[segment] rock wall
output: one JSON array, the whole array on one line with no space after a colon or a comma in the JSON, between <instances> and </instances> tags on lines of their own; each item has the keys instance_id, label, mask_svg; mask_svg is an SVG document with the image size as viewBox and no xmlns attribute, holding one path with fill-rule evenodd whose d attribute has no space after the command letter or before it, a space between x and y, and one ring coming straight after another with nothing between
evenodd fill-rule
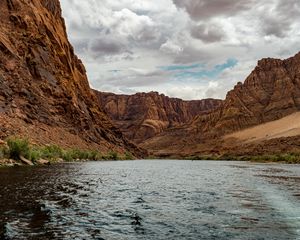
<instances>
[{"instance_id":1,"label":"rock wall","mask_svg":"<svg viewBox=\"0 0 300 240\"><path fill-rule=\"evenodd\" d=\"M161 156L180 155L189 155L197 153L203 153L207 154L211 152L217 153L221 152L225 153L242 147L242 142L230 142L222 140L222 136L242 129L279 119L295 112L300 111L300 52L294 56L285 60L267 58L259 61L257 66L247 78L244 83L238 83L233 90L229 91L224 101L215 109L205 114L201 114L195 117L190 123L182 125L178 127L168 129L160 134L146 141L141 146ZM297 148L299 143L295 142ZM277 148L274 145L272 149ZM272 142L277 143L274 139Z\"/></svg>"},{"instance_id":2,"label":"rock wall","mask_svg":"<svg viewBox=\"0 0 300 240\"><path fill-rule=\"evenodd\" d=\"M61 145L69 146L71 141L76 145L71 147L99 148L103 150L115 149L119 151L129 151L138 152L138 149L124 138L119 130L115 128L106 115L97 104L96 98L90 89L85 69L81 61L74 53L73 48L69 42L66 32L64 20L61 15L60 4L58 0L1 0L0 5L1 16L0 29L0 118L3 123L0 132L0 137L4 138L10 135L25 135L38 143L42 142L42 136L55 140L60 136L53 136L54 132L65 133L66 138L59 141ZM35 136L25 130L34 126ZM14 121L14 125L8 124ZM76 137L77 141L73 141Z\"/></svg>"},{"instance_id":3,"label":"rock wall","mask_svg":"<svg viewBox=\"0 0 300 240\"><path fill-rule=\"evenodd\" d=\"M285 60L267 58L259 61L257 66L247 78L244 83L238 83L227 95L225 100L221 106L208 115L199 116L195 121L199 131L204 132L211 132L217 135L222 135L231 132L278 119L300 110L300 53L295 56Z\"/></svg>"},{"instance_id":4,"label":"rock wall","mask_svg":"<svg viewBox=\"0 0 300 240\"><path fill-rule=\"evenodd\" d=\"M193 101L185 101L175 98L170 98L162 94L156 92L144 93L139 93L132 95L115 95L117 94L99 92L95 91L99 99L99 103L105 111L111 118L117 127L121 129L125 136L137 143L140 143L160 133L169 128L178 126L182 124L187 123L193 119L197 115L206 113L206 112L215 108L220 105L221 100L209 99Z\"/></svg>"}]
</instances>

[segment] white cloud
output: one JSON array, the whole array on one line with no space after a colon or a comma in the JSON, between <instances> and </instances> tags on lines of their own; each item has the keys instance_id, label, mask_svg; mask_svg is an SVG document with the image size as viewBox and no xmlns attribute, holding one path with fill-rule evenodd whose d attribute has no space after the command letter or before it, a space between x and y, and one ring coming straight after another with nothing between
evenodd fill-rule
<instances>
[{"instance_id":1,"label":"white cloud","mask_svg":"<svg viewBox=\"0 0 300 240\"><path fill-rule=\"evenodd\" d=\"M183 48L177 44L172 41L173 40L168 39L166 42L161 45L160 50L166 53L173 54L180 54L183 50Z\"/></svg>"},{"instance_id":2,"label":"white cloud","mask_svg":"<svg viewBox=\"0 0 300 240\"><path fill-rule=\"evenodd\" d=\"M151 1L143 0L61 0L62 7L70 40L74 46L75 50L86 66L90 81L92 86L100 90L121 93L133 93L137 91L159 91L172 96L187 99L196 99L204 97L211 97L224 98L227 91L231 89L237 81L243 81L261 57L277 57L284 58L299 52L300 30L300 0L268 0L264 1L254 0L155 0ZM187 65L196 63L203 64L209 68L225 62L231 58L237 59L238 63L233 69L226 70L213 79L200 78L198 82L187 79L179 82L169 73L158 68L175 64Z\"/></svg>"}]
</instances>

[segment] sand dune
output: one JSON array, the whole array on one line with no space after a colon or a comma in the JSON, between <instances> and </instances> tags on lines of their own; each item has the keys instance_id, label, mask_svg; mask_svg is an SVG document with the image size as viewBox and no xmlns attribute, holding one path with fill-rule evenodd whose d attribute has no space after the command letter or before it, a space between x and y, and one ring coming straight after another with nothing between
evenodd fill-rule
<instances>
[{"instance_id":1,"label":"sand dune","mask_svg":"<svg viewBox=\"0 0 300 240\"><path fill-rule=\"evenodd\" d=\"M281 119L263 124L250 128L227 135L223 138L228 139L232 138L247 142L263 141L265 140L283 137L287 137L300 135L300 112L297 112Z\"/></svg>"}]
</instances>

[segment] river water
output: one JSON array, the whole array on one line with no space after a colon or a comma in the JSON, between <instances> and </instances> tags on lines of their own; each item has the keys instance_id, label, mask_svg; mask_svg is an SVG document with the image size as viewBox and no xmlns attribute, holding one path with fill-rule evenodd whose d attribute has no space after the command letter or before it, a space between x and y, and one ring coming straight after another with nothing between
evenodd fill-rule
<instances>
[{"instance_id":1,"label":"river water","mask_svg":"<svg viewBox=\"0 0 300 240\"><path fill-rule=\"evenodd\" d=\"M95 162L64 164L45 167L0 168L0 239L117 239L143 239L152 240L168 239L173 240L198 239L251 240L276 239L281 240L300 239L300 165L256 164L244 162L201 161L141 160L142 161Z\"/></svg>"}]
</instances>

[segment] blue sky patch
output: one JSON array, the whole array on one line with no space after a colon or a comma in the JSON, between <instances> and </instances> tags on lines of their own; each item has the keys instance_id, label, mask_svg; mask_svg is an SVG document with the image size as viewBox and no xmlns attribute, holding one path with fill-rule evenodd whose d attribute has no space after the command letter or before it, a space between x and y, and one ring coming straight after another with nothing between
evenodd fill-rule
<instances>
[{"instance_id":1,"label":"blue sky patch","mask_svg":"<svg viewBox=\"0 0 300 240\"><path fill-rule=\"evenodd\" d=\"M237 65L238 61L236 59L230 58L232 59L228 59L225 63L219 65L215 65L212 69L207 69L206 70L205 65L200 64L186 65L176 65L160 67L160 69L174 73L174 76L177 80L192 79L198 80L202 78L215 78L221 74L224 70L231 68Z\"/></svg>"}]
</instances>

